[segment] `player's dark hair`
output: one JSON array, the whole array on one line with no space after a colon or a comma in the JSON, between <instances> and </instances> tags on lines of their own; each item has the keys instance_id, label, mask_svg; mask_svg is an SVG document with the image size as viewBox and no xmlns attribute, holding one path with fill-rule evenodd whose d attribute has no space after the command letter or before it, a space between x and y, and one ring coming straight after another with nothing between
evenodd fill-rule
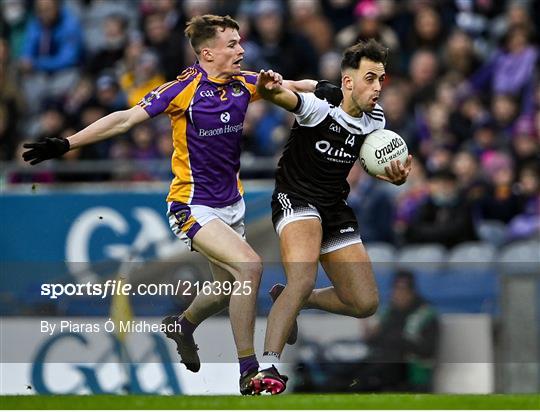
<instances>
[{"instance_id":1,"label":"player's dark hair","mask_svg":"<svg viewBox=\"0 0 540 412\"><path fill-rule=\"evenodd\" d=\"M239 30L239 24L232 18L228 15L222 16L207 14L205 15L193 17L187 24L184 33L189 38L190 43L196 54L199 54L201 50L201 45L207 41L213 39L216 35L218 29L222 31L228 28Z\"/></svg>"},{"instance_id":2,"label":"player's dark hair","mask_svg":"<svg viewBox=\"0 0 540 412\"><path fill-rule=\"evenodd\" d=\"M358 69L362 58L365 58L377 63L381 63L385 66L388 52L388 49L373 39L369 39L368 41L361 41L348 48L344 51L341 66L342 71L349 68Z\"/></svg>"}]
</instances>

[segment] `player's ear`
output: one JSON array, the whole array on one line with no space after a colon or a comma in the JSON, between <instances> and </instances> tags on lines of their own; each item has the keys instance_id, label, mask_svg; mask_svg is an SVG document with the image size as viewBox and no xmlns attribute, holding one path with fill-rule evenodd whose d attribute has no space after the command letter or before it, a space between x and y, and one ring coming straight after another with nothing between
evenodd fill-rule
<instances>
[{"instance_id":1,"label":"player's ear","mask_svg":"<svg viewBox=\"0 0 540 412\"><path fill-rule=\"evenodd\" d=\"M351 76L347 74L344 74L342 77L342 86L347 90L351 91L353 88L353 80Z\"/></svg>"},{"instance_id":2,"label":"player's ear","mask_svg":"<svg viewBox=\"0 0 540 412\"><path fill-rule=\"evenodd\" d=\"M214 59L214 57L212 51L208 48L203 48L200 54L202 58L206 61L213 61Z\"/></svg>"}]
</instances>

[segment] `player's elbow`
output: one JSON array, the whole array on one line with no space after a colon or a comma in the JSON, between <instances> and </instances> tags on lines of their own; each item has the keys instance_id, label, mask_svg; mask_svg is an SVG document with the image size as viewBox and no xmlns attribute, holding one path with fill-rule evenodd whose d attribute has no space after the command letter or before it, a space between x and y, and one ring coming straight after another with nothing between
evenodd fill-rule
<instances>
[{"instance_id":1,"label":"player's elbow","mask_svg":"<svg viewBox=\"0 0 540 412\"><path fill-rule=\"evenodd\" d=\"M116 112L119 117L119 128L121 129L121 133L124 133L128 131L133 127L138 124L148 119L149 117L145 110L140 107L141 106L136 105L130 109Z\"/></svg>"}]
</instances>

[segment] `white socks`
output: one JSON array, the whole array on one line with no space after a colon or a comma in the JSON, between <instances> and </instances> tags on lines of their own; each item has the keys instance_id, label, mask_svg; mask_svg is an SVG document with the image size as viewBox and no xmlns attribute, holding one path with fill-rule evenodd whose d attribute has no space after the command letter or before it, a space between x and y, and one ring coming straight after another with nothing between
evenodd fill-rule
<instances>
[{"instance_id":1,"label":"white socks","mask_svg":"<svg viewBox=\"0 0 540 412\"><path fill-rule=\"evenodd\" d=\"M262 357L260 361L260 370L266 369L272 367L272 365L278 365L280 362L280 354L275 352L265 352Z\"/></svg>"}]
</instances>

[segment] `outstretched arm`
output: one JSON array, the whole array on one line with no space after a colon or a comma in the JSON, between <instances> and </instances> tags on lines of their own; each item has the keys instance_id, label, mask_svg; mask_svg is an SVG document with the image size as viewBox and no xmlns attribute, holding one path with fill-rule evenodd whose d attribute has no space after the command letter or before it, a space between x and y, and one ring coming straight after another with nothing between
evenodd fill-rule
<instances>
[{"instance_id":1,"label":"outstretched arm","mask_svg":"<svg viewBox=\"0 0 540 412\"><path fill-rule=\"evenodd\" d=\"M127 110L119 111L114 112L98 120L79 132L69 137L70 148L73 149L107 139L114 136L125 133L137 124L146 120L150 117L144 109L138 105L136 105Z\"/></svg>"},{"instance_id":2,"label":"outstretched arm","mask_svg":"<svg viewBox=\"0 0 540 412\"><path fill-rule=\"evenodd\" d=\"M294 92L314 92L316 88L318 82L314 80L307 79L303 80L295 81L287 80L283 80L282 84L284 88L288 89Z\"/></svg>"},{"instance_id":3,"label":"outstretched arm","mask_svg":"<svg viewBox=\"0 0 540 412\"><path fill-rule=\"evenodd\" d=\"M266 100L268 100L275 104L280 106L289 111L294 109L298 103L298 96L292 91L286 88L282 84L281 75L271 70L266 71L261 69L257 79L257 92Z\"/></svg>"},{"instance_id":4,"label":"outstretched arm","mask_svg":"<svg viewBox=\"0 0 540 412\"><path fill-rule=\"evenodd\" d=\"M135 125L148 119L149 115L144 109L137 105L130 109L121 111L114 112L102 118L91 124L84 129L67 138L59 138L51 137L47 138L43 141L32 143L26 143L22 146L28 150L23 153L23 159L33 165L52 158L60 157L69 150L74 149L106 139L126 132Z\"/></svg>"}]
</instances>

